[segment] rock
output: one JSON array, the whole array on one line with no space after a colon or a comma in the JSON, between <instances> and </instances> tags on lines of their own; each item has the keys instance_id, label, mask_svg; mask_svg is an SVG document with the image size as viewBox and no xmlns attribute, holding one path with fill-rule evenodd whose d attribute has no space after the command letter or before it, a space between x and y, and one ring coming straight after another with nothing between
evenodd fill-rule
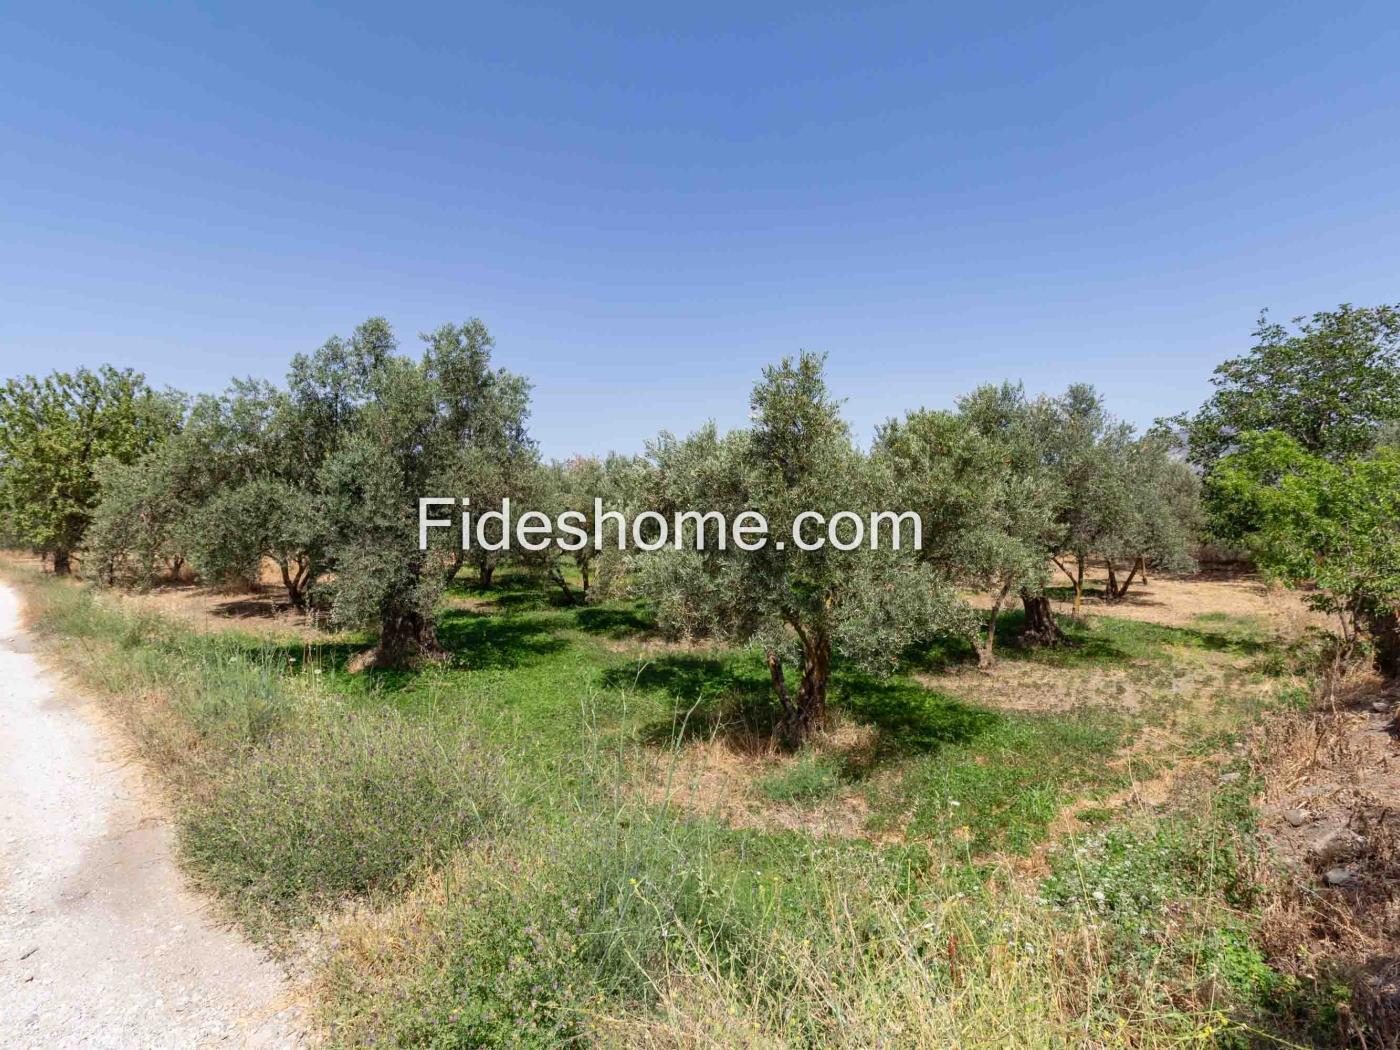
<instances>
[{"instance_id":1,"label":"rock","mask_svg":"<svg viewBox=\"0 0 1400 1050\"><path fill-rule=\"evenodd\" d=\"M1301 827L1310 821L1310 816L1305 810L1296 808L1285 811L1284 818L1288 824L1295 828Z\"/></svg>"},{"instance_id":2,"label":"rock","mask_svg":"<svg viewBox=\"0 0 1400 1050\"><path fill-rule=\"evenodd\" d=\"M1386 701L1375 701L1370 705L1373 712L1383 714L1389 713L1391 709L1390 703Z\"/></svg>"},{"instance_id":3,"label":"rock","mask_svg":"<svg viewBox=\"0 0 1400 1050\"><path fill-rule=\"evenodd\" d=\"M1321 863L1330 864L1355 858L1361 853L1365 845L1365 840L1348 828L1340 827L1323 834L1310 845L1310 852Z\"/></svg>"},{"instance_id":4,"label":"rock","mask_svg":"<svg viewBox=\"0 0 1400 1050\"><path fill-rule=\"evenodd\" d=\"M1241 775L1239 772L1231 772L1220 775L1219 782L1223 784L1233 783L1239 780Z\"/></svg>"},{"instance_id":5,"label":"rock","mask_svg":"<svg viewBox=\"0 0 1400 1050\"><path fill-rule=\"evenodd\" d=\"M1343 885L1351 881L1354 876L1352 872L1348 869L1340 867L1336 867L1328 870L1325 874L1324 880L1327 885L1335 887Z\"/></svg>"}]
</instances>

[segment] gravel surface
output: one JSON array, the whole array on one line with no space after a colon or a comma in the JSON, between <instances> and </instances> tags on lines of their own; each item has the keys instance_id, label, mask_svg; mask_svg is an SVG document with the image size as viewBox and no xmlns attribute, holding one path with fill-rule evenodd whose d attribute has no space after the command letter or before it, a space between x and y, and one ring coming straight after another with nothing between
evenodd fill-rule
<instances>
[{"instance_id":1,"label":"gravel surface","mask_svg":"<svg viewBox=\"0 0 1400 1050\"><path fill-rule=\"evenodd\" d=\"M120 744L96 711L45 670L31 653L15 590L0 585L0 1046L101 1047L299 1046L298 1007L280 969L230 929L216 925L202 900L186 887L171 859L171 833L131 765L120 762Z\"/></svg>"}]
</instances>

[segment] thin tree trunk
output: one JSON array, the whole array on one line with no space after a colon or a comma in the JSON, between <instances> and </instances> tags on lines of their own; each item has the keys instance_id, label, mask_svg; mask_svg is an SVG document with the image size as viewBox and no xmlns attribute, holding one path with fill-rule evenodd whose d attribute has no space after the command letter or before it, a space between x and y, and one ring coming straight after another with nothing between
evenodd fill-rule
<instances>
[{"instance_id":1,"label":"thin tree trunk","mask_svg":"<svg viewBox=\"0 0 1400 1050\"><path fill-rule=\"evenodd\" d=\"M978 658L978 666L980 670L988 670L995 664L995 640L998 617L1011 587L1009 580L995 597L986 622L985 635L981 639L974 637L974 645Z\"/></svg>"},{"instance_id":2,"label":"thin tree trunk","mask_svg":"<svg viewBox=\"0 0 1400 1050\"><path fill-rule=\"evenodd\" d=\"M448 586L453 582L465 561L466 551L460 549L454 552L453 558L445 572L445 582Z\"/></svg>"},{"instance_id":3,"label":"thin tree trunk","mask_svg":"<svg viewBox=\"0 0 1400 1050\"><path fill-rule=\"evenodd\" d=\"M288 600L292 607L301 610L304 604L304 598L299 585L298 576L292 573L288 559L284 557L278 557L278 564L283 584Z\"/></svg>"},{"instance_id":4,"label":"thin tree trunk","mask_svg":"<svg viewBox=\"0 0 1400 1050\"><path fill-rule=\"evenodd\" d=\"M1142 559L1138 558L1126 577L1119 583L1111 561L1107 561L1109 576L1107 595L1108 601L1117 602L1125 598L1138 572Z\"/></svg>"},{"instance_id":5,"label":"thin tree trunk","mask_svg":"<svg viewBox=\"0 0 1400 1050\"><path fill-rule=\"evenodd\" d=\"M1069 580L1073 589L1073 615L1076 620L1080 619L1083 582L1083 559L1076 555L1076 572L1072 574L1059 558L1051 558Z\"/></svg>"},{"instance_id":6,"label":"thin tree trunk","mask_svg":"<svg viewBox=\"0 0 1400 1050\"><path fill-rule=\"evenodd\" d=\"M550 569L547 576L560 588L566 605L572 606L578 604L578 597L569 586L562 570Z\"/></svg>"},{"instance_id":7,"label":"thin tree trunk","mask_svg":"<svg viewBox=\"0 0 1400 1050\"><path fill-rule=\"evenodd\" d=\"M66 576L71 574L71 559L70 552L66 549L57 549L52 552L52 559L53 573L57 576Z\"/></svg>"}]
</instances>

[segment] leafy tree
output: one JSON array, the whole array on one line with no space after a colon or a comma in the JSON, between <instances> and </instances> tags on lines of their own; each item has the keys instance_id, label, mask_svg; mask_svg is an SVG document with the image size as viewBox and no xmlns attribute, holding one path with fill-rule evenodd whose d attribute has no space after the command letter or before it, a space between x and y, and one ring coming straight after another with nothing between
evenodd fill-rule
<instances>
[{"instance_id":1,"label":"leafy tree","mask_svg":"<svg viewBox=\"0 0 1400 1050\"><path fill-rule=\"evenodd\" d=\"M430 348L419 362L398 355L392 330L382 318L363 323L350 341L333 341L320 353L293 366L303 377L299 384L324 411L327 432L340 427L345 435L327 456L320 480L329 534L328 551L334 577L330 584L332 618L347 625L377 625L380 639L371 659L379 666L394 666L439 654L433 613L462 542L451 530L431 530L428 550L419 550L418 498L472 492L472 467L496 450L523 444L527 389L524 381L504 371L484 373L489 340L447 335L444 329L424 337ZM485 374L489 381L480 384L470 378Z\"/></svg>"},{"instance_id":2,"label":"leafy tree","mask_svg":"<svg viewBox=\"0 0 1400 1050\"><path fill-rule=\"evenodd\" d=\"M1166 572L1185 572L1196 568L1192 551L1203 529L1199 475L1186 463L1173 459L1167 443L1158 436L1150 435L1132 441L1120 452L1119 465L1113 476L1124 496L1122 508L1101 537L1097 548L1107 564L1106 601L1115 602L1124 599L1135 579L1145 580L1149 567ZM1128 575L1120 576L1118 566L1129 565Z\"/></svg>"},{"instance_id":3,"label":"leafy tree","mask_svg":"<svg viewBox=\"0 0 1400 1050\"><path fill-rule=\"evenodd\" d=\"M982 386L958 402L958 415L990 444L993 460L1001 474L1006 504L1004 519L1018 554L1035 549L1040 572L1023 571L1013 582L1026 614L1019 638L1024 645L1058 645L1065 640L1045 593L1050 558L1065 542L1057 521L1072 494L1065 490L1054 469L1053 444L1047 445L1046 434L1054 434L1057 425L1053 404L1044 398L1028 399L1019 383Z\"/></svg>"},{"instance_id":4,"label":"leafy tree","mask_svg":"<svg viewBox=\"0 0 1400 1050\"><path fill-rule=\"evenodd\" d=\"M1355 307L1344 303L1336 309L1294 319L1295 331L1261 316L1250 352L1219 365L1212 380L1216 392L1194 416L1182 415L1163 422L1185 434L1190 461L1207 470L1238 446L1244 434L1275 430L1293 438L1305 452L1335 461L1363 453L1373 445L1380 426L1400 419L1400 306Z\"/></svg>"},{"instance_id":5,"label":"leafy tree","mask_svg":"<svg viewBox=\"0 0 1400 1050\"><path fill-rule=\"evenodd\" d=\"M746 509L761 514L768 523L768 541L758 550L741 550L731 537L721 548L715 529L707 528L701 550L696 535L707 526L692 517L685 526L686 541L637 559L638 588L655 602L660 622L685 633L706 632L763 650L780 710L775 735L788 746L797 746L825 722L830 669L835 654L869 670L890 671L911 639L955 624L962 608L945 582L916 560L910 536L899 551L887 541L874 551L867 543L845 552L828 543L818 550L803 550L792 538L792 525L801 513L814 509L828 516L843 510L858 514L880 507L888 497L876 468L856 450L823 377L823 357L805 353L765 370L750 399L752 427L721 437L711 425L682 441L664 435L649 448L659 512L674 519L674 512L721 512L732 526ZM797 663L798 686L792 691L784 673L788 660Z\"/></svg>"},{"instance_id":6,"label":"leafy tree","mask_svg":"<svg viewBox=\"0 0 1400 1050\"><path fill-rule=\"evenodd\" d=\"M599 564L617 560L619 525L606 512L628 513L640 509L625 496L626 476L634 470L633 460L612 453L606 459L582 456L540 467L532 503L556 521L564 514L571 514L570 522L586 533L588 540L582 543L570 535L556 535L544 549L527 560L542 567L549 580L558 586L567 605L588 602L594 582L594 570ZM595 500L601 500L605 513L601 531L596 528ZM595 531L603 537L602 546L594 545ZM577 574L577 590L569 572L570 566Z\"/></svg>"},{"instance_id":7,"label":"leafy tree","mask_svg":"<svg viewBox=\"0 0 1400 1050\"><path fill-rule=\"evenodd\" d=\"M327 569L327 534L319 488L317 456L337 440L318 425L318 402L299 401L297 388L286 391L256 380L235 381L223 395L198 399L187 427L174 446L185 463L183 483L190 509L184 520L183 532L190 560L200 574L208 579L258 581L265 559L276 565L289 603L298 610L308 607L317 581Z\"/></svg>"},{"instance_id":8,"label":"leafy tree","mask_svg":"<svg viewBox=\"0 0 1400 1050\"><path fill-rule=\"evenodd\" d=\"M181 528L187 514L187 505L180 500L177 487L171 483L172 440L165 441L133 463L124 464L114 458L103 461L97 469L101 495L84 538L83 561L89 575L104 585L123 584L144 588L152 585L165 572L177 574L184 563L187 549Z\"/></svg>"},{"instance_id":9,"label":"leafy tree","mask_svg":"<svg viewBox=\"0 0 1400 1050\"><path fill-rule=\"evenodd\" d=\"M1307 603L1335 619L1337 644L1327 685L1329 694L1367 628L1381 631L1381 668L1393 674L1397 671L1394 646L1395 612L1400 606L1400 451L1386 447L1367 457L1332 462L1284 433L1272 432L1240 435L1235 451L1222 459L1208 479L1208 503L1224 537L1245 545L1263 571L1289 586L1304 589Z\"/></svg>"},{"instance_id":10,"label":"leafy tree","mask_svg":"<svg viewBox=\"0 0 1400 1050\"><path fill-rule=\"evenodd\" d=\"M96 371L87 370L10 380L0 389L0 513L11 536L51 557L55 573L69 573L71 555L81 547L99 496L98 465L106 460L129 464L181 426L183 399L172 391L152 391L139 373L105 366Z\"/></svg>"},{"instance_id":11,"label":"leafy tree","mask_svg":"<svg viewBox=\"0 0 1400 1050\"><path fill-rule=\"evenodd\" d=\"M1094 557L1102 558L1107 571L1105 601L1122 601L1135 581L1145 579L1149 566L1166 571L1186 571L1195 565L1190 554L1201 527L1197 477L1189 466L1172 458L1171 443L1160 432L1137 438L1131 426L1113 418L1092 386L1075 383L1061 396L1040 401L1036 409L1037 439L1046 466L1053 472L1062 491L1059 515L1059 533L1050 556L1073 586L1075 616L1080 616L1084 583L1084 570Z\"/></svg>"},{"instance_id":12,"label":"leafy tree","mask_svg":"<svg viewBox=\"0 0 1400 1050\"><path fill-rule=\"evenodd\" d=\"M499 509L507 498L519 506L528 496L538 461L538 450L525 429L529 411L529 384L524 378L490 366L494 341L483 321L473 319L461 325L446 324L421 337L427 344L423 366L439 385L446 416L442 424L458 444L458 457L452 472L453 494L468 498L476 512ZM445 570L449 584L468 560L476 568L481 585L488 588L503 553L475 543L468 549L456 548Z\"/></svg>"},{"instance_id":13,"label":"leafy tree","mask_svg":"<svg viewBox=\"0 0 1400 1050\"><path fill-rule=\"evenodd\" d=\"M900 506L919 512L925 533L921 559L939 575L987 595L989 606L984 616L966 621L981 668L994 664L997 623L1009 597L1043 587L1046 576L1045 542L1054 527L1059 496L1047 471L1018 469L996 440L958 413L920 410L886 423L878 432L873 454L875 462L890 473ZM1016 403L1020 396L1016 388L988 388L974 396L1002 403Z\"/></svg>"}]
</instances>

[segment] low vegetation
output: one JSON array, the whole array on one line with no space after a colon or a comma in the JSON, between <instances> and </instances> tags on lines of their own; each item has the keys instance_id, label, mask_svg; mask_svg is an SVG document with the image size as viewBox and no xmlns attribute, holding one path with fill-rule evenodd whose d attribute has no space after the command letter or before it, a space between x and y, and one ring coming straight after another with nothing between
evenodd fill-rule
<instances>
[{"instance_id":1,"label":"low vegetation","mask_svg":"<svg viewBox=\"0 0 1400 1050\"><path fill-rule=\"evenodd\" d=\"M980 388L947 412L917 411L885 425L867 451L850 435L815 354L779 362L754 386L749 427L657 438L641 456L542 464L525 430L528 384L491 364L492 340L480 322L438 329L411 360L377 319L294 363L283 388L248 381L183 408L129 376L79 380L123 424L100 462L58 453L77 483L61 517L15 513L54 464L26 421L35 410L81 418L71 379L10 384L0 402L0 499L7 537L86 579L65 579L17 556L5 562L50 653L115 712L167 787L182 858L231 918L307 974L317 1022L332 1045L535 1046L978 1046L1381 1045L1396 1032L1395 967L1388 954L1400 860L1390 827L1396 514L1388 405L1366 398L1318 407L1313 372L1366 382L1396 365L1394 311L1340 309L1288 330L1266 325L1249 356L1226 364L1209 405L1142 435L1113 418L1088 386L1034 399L1014 384ZM466 552L446 542L418 551L415 496L437 490L489 502L511 495L541 509L763 510L778 533L815 502L863 510L915 507L924 518L925 549L779 550ZM1204 532L1254 558L1257 568L1191 572ZM281 594L280 607L245 600L249 589ZM1318 429L1319 414L1345 424L1335 440Z\"/></svg>"}]
</instances>

